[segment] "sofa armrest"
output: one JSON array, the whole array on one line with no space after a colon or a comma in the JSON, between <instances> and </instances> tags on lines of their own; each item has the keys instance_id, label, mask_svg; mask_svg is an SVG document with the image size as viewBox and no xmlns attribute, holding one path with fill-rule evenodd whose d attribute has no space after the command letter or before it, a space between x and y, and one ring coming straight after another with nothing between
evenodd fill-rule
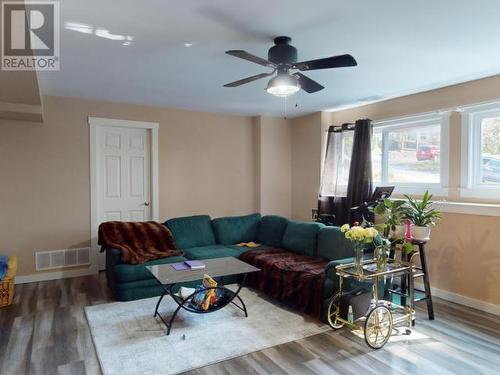
<instances>
[{"instance_id":1,"label":"sofa armrest","mask_svg":"<svg viewBox=\"0 0 500 375\"><path fill-rule=\"evenodd\" d=\"M106 251L106 269L109 266L113 267L111 266L117 265L122 263L121 258L121 250L114 248L107 248Z\"/></svg>"}]
</instances>

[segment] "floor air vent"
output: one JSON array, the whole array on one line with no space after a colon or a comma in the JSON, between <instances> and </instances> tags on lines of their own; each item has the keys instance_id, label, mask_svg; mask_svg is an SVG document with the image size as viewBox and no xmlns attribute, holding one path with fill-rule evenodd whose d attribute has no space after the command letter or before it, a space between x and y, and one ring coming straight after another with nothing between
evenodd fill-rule
<instances>
[{"instance_id":1,"label":"floor air vent","mask_svg":"<svg viewBox=\"0 0 500 375\"><path fill-rule=\"evenodd\" d=\"M90 248L71 248L73 249L68 249L48 251L39 251L35 253L35 257L36 269L37 271L70 267L72 267L90 264Z\"/></svg>"}]
</instances>

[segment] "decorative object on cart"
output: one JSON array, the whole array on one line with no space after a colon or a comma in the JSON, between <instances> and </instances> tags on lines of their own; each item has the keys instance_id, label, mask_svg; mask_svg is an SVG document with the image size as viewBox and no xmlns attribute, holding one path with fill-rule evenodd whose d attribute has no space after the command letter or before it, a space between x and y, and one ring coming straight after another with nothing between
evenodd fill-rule
<instances>
[{"instance_id":1,"label":"decorative object on cart","mask_svg":"<svg viewBox=\"0 0 500 375\"><path fill-rule=\"evenodd\" d=\"M405 217L409 219L413 223L412 230L412 239L419 241L426 241L430 239L431 227L437 225L442 216L440 211L436 210L434 207L434 202L431 200L433 195L426 191L420 201L413 198L411 196L405 195L408 201L406 210L405 211Z\"/></svg>"},{"instance_id":2,"label":"decorative object on cart","mask_svg":"<svg viewBox=\"0 0 500 375\"><path fill-rule=\"evenodd\" d=\"M354 251L355 255L355 259L354 266L358 273L363 273L362 265L362 261L363 257L364 249L367 244L373 243L375 238L377 237L379 233L375 228L367 226L365 221L361 226L356 221L352 227L347 224L342 225L341 230L345 235L346 238L351 241Z\"/></svg>"},{"instance_id":3,"label":"decorative object on cart","mask_svg":"<svg viewBox=\"0 0 500 375\"><path fill-rule=\"evenodd\" d=\"M381 240L381 244L380 244L375 248L374 253L374 258L376 262L377 266L377 270L380 271L384 270L386 267L392 244L391 244L390 240L386 239L387 238L382 238Z\"/></svg>"},{"instance_id":4,"label":"decorative object on cart","mask_svg":"<svg viewBox=\"0 0 500 375\"><path fill-rule=\"evenodd\" d=\"M383 229L384 237L396 240L403 239L405 236L405 227L404 220L407 209L407 203L403 200L393 200L386 198L382 200L372 209L374 213L382 218L384 226Z\"/></svg>"},{"instance_id":5,"label":"decorative object on cart","mask_svg":"<svg viewBox=\"0 0 500 375\"><path fill-rule=\"evenodd\" d=\"M368 346L374 349L379 349L384 346L391 336L394 326L400 324L406 324L406 335L411 334L411 329L415 316L415 312L413 308L413 272L415 268L414 261L416 257L412 256L409 263L392 259L388 259L385 269L379 272L375 260L363 261L363 273L358 273L354 263L345 264L336 266L336 273L339 277L339 291L332 296L329 302L327 310L327 319L330 326L334 329L339 329L345 326L355 332L363 335ZM346 298L343 289L346 277L361 282L371 282L372 286L373 300L366 316L356 319L351 322L345 318L345 306L342 307ZM385 277L409 275L408 296L407 303L399 305L393 302L380 299L378 287Z\"/></svg>"},{"instance_id":6,"label":"decorative object on cart","mask_svg":"<svg viewBox=\"0 0 500 375\"><path fill-rule=\"evenodd\" d=\"M374 252L374 259L377 265L377 270L380 271L384 270L387 264L388 258L391 257L391 253L395 248L399 248L403 252L406 254L410 254L413 250L413 245L411 239L394 240L392 241L386 238L379 236Z\"/></svg>"}]
</instances>

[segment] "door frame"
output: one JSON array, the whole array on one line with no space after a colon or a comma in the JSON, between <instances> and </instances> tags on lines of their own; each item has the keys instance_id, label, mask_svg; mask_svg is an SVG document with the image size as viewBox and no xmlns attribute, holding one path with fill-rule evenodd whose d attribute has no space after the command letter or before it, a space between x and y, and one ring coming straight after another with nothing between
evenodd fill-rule
<instances>
[{"instance_id":1,"label":"door frame","mask_svg":"<svg viewBox=\"0 0 500 375\"><path fill-rule=\"evenodd\" d=\"M91 236L91 249L92 253L91 260L91 269L97 274L99 270L98 246L97 242L98 232L97 220L98 216L97 207L97 167L96 163L97 157L97 127L118 127L125 128L146 129L150 131L150 149L151 153L150 158L150 167L151 211L151 218L155 221L159 221L159 160L158 137L159 122L149 122L107 118L93 117L88 116L88 122L90 133L90 192Z\"/></svg>"}]
</instances>

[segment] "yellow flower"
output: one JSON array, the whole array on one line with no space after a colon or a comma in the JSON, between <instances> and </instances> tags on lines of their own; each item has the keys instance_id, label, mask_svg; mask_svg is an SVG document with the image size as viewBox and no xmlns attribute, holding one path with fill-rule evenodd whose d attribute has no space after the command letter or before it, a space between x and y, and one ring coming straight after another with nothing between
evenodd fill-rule
<instances>
[{"instance_id":1,"label":"yellow flower","mask_svg":"<svg viewBox=\"0 0 500 375\"><path fill-rule=\"evenodd\" d=\"M342 225L340 229L342 233L343 233L347 232L350 228L349 224L346 224Z\"/></svg>"},{"instance_id":2,"label":"yellow flower","mask_svg":"<svg viewBox=\"0 0 500 375\"><path fill-rule=\"evenodd\" d=\"M363 242L368 243L372 242L375 237L379 234L377 230L373 227L365 228L358 226L349 227L349 224L345 224L341 227L341 231L345 234L345 238L355 242Z\"/></svg>"},{"instance_id":3,"label":"yellow flower","mask_svg":"<svg viewBox=\"0 0 500 375\"><path fill-rule=\"evenodd\" d=\"M373 239L374 238L378 235L378 232L375 228L371 227L370 227L365 229L366 235L366 237Z\"/></svg>"}]
</instances>

